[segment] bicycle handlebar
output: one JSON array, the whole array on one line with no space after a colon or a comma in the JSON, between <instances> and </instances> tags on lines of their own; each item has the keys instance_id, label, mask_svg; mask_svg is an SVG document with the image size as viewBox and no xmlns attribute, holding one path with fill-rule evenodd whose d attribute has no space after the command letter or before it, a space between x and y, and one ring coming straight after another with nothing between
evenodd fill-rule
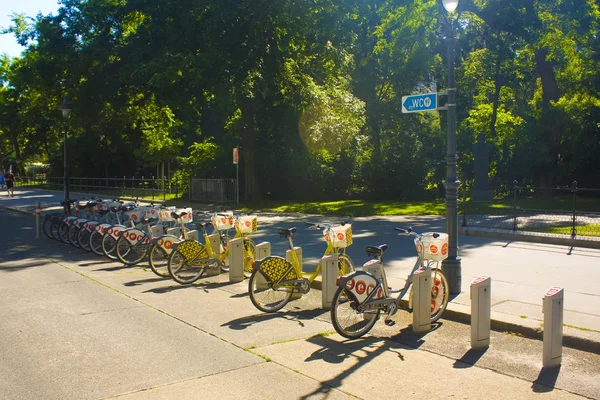
<instances>
[{"instance_id":1,"label":"bicycle handlebar","mask_svg":"<svg viewBox=\"0 0 600 400\"><path fill-rule=\"evenodd\" d=\"M419 237L424 236L414 231L413 231L411 227L407 228L395 228L393 229L407 236L414 236ZM439 237L439 233L435 233L435 232L432 234L433 238L437 238Z\"/></svg>"}]
</instances>

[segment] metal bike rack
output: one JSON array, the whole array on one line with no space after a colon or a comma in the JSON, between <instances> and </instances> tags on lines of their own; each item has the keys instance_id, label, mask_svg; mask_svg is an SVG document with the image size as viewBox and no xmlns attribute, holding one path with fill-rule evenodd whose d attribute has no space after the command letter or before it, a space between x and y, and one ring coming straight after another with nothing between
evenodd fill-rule
<instances>
[{"instance_id":1,"label":"metal bike rack","mask_svg":"<svg viewBox=\"0 0 600 400\"><path fill-rule=\"evenodd\" d=\"M551 287L546 292L543 299L542 310L544 317L543 342L543 367L555 367L560 365L562 361L563 322L564 298L564 289L560 287Z\"/></svg>"},{"instance_id":2,"label":"metal bike rack","mask_svg":"<svg viewBox=\"0 0 600 400\"><path fill-rule=\"evenodd\" d=\"M320 262L322 267L321 271L322 277L322 308L331 308L333 302L333 298L337 288L336 282L338 273L338 254L330 254L323 257Z\"/></svg>"},{"instance_id":3,"label":"metal bike rack","mask_svg":"<svg viewBox=\"0 0 600 400\"><path fill-rule=\"evenodd\" d=\"M228 246L229 252L228 251L229 272L229 282L240 282L244 280L243 259L243 238L236 238L232 239L228 242Z\"/></svg>"},{"instance_id":4,"label":"metal bike rack","mask_svg":"<svg viewBox=\"0 0 600 400\"><path fill-rule=\"evenodd\" d=\"M471 284L470 288L471 310L471 348L476 349L485 348L490 345L491 317L491 278L483 276L475 279Z\"/></svg>"},{"instance_id":5,"label":"metal bike rack","mask_svg":"<svg viewBox=\"0 0 600 400\"><path fill-rule=\"evenodd\" d=\"M413 311L413 332L420 333L429 332L431 329L431 295L432 287L431 270L424 269L415 271L413 277L413 297L412 301Z\"/></svg>"}]
</instances>

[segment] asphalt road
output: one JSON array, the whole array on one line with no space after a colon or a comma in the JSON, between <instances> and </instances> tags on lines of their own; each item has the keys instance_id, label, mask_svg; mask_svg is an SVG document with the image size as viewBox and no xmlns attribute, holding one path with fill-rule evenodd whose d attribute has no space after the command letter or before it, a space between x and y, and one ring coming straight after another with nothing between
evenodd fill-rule
<instances>
[{"instance_id":1,"label":"asphalt road","mask_svg":"<svg viewBox=\"0 0 600 400\"><path fill-rule=\"evenodd\" d=\"M276 315L261 314L251 304L246 294L247 282L230 285L225 274L204 279L189 288L160 279L143 266L125 267L45 238L36 239L33 219L0 208L0 241L3 245L0 262L0 333L3 344L0 348L0 399L195 399L259 399L267 397L287 399L369 399L451 397L471 399L491 398L600 398L600 355L564 348L562 368L549 370L541 368L541 342L502 332L492 332L492 346L486 351L469 351L469 326L445 320L427 335L414 335L410 327L410 314L402 311L395 315L396 326L388 327L380 322L368 337L355 341L346 341L334 334L326 311L320 309L320 293L314 290ZM307 239L317 232L303 231Z\"/></svg>"}]
</instances>

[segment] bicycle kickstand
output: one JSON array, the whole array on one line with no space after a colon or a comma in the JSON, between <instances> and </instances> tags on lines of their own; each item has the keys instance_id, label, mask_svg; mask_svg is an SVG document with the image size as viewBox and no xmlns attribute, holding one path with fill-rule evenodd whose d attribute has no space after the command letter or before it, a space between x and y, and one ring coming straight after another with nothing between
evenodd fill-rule
<instances>
[{"instance_id":1,"label":"bicycle kickstand","mask_svg":"<svg viewBox=\"0 0 600 400\"><path fill-rule=\"evenodd\" d=\"M391 319L391 315L392 316L396 313L398 308L397 307L396 303L394 303L390 304L384 323L387 325L385 326L394 326L396 322Z\"/></svg>"}]
</instances>

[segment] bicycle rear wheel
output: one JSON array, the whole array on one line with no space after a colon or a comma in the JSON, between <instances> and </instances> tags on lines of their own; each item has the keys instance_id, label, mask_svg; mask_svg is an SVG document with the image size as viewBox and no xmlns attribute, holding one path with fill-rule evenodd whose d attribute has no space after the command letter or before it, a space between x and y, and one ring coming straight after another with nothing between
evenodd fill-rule
<instances>
[{"instance_id":1,"label":"bicycle rear wheel","mask_svg":"<svg viewBox=\"0 0 600 400\"><path fill-rule=\"evenodd\" d=\"M198 280L202 275L207 267L211 265L216 260L208 258L208 252L202 244L193 240L188 240L179 244L176 249L171 252L168 261L168 271L170 276L177 282L181 284L190 284Z\"/></svg>"},{"instance_id":2,"label":"bicycle rear wheel","mask_svg":"<svg viewBox=\"0 0 600 400\"><path fill-rule=\"evenodd\" d=\"M332 323L337 333L349 339L355 339L364 335L370 331L376 322L380 313L379 309L370 310L369 312L357 312L358 302L352 293L344 287L338 287L332 301L331 316Z\"/></svg>"},{"instance_id":3,"label":"bicycle rear wheel","mask_svg":"<svg viewBox=\"0 0 600 400\"><path fill-rule=\"evenodd\" d=\"M278 311L284 307L290 300L294 289L283 287L275 289L268 283L260 269L255 269L251 275L249 281L249 296L254 306L261 311L268 313L273 313Z\"/></svg>"},{"instance_id":4,"label":"bicycle rear wheel","mask_svg":"<svg viewBox=\"0 0 600 400\"><path fill-rule=\"evenodd\" d=\"M60 227L62 223L58 219L53 219L51 224L51 228L50 232L53 239L60 242L62 241L60 237Z\"/></svg>"},{"instance_id":5,"label":"bicycle rear wheel","mask_svg":"<svg viewBox=\"0 0 600 400\"><path fill-rule=\"evenodd\" d=\"M160 277L170 277L168 266L168 260L169 254L163 249L155 243L150 249L149 254L149 263L150 267L155 274Z\"/></svg>"}]
</instances>

